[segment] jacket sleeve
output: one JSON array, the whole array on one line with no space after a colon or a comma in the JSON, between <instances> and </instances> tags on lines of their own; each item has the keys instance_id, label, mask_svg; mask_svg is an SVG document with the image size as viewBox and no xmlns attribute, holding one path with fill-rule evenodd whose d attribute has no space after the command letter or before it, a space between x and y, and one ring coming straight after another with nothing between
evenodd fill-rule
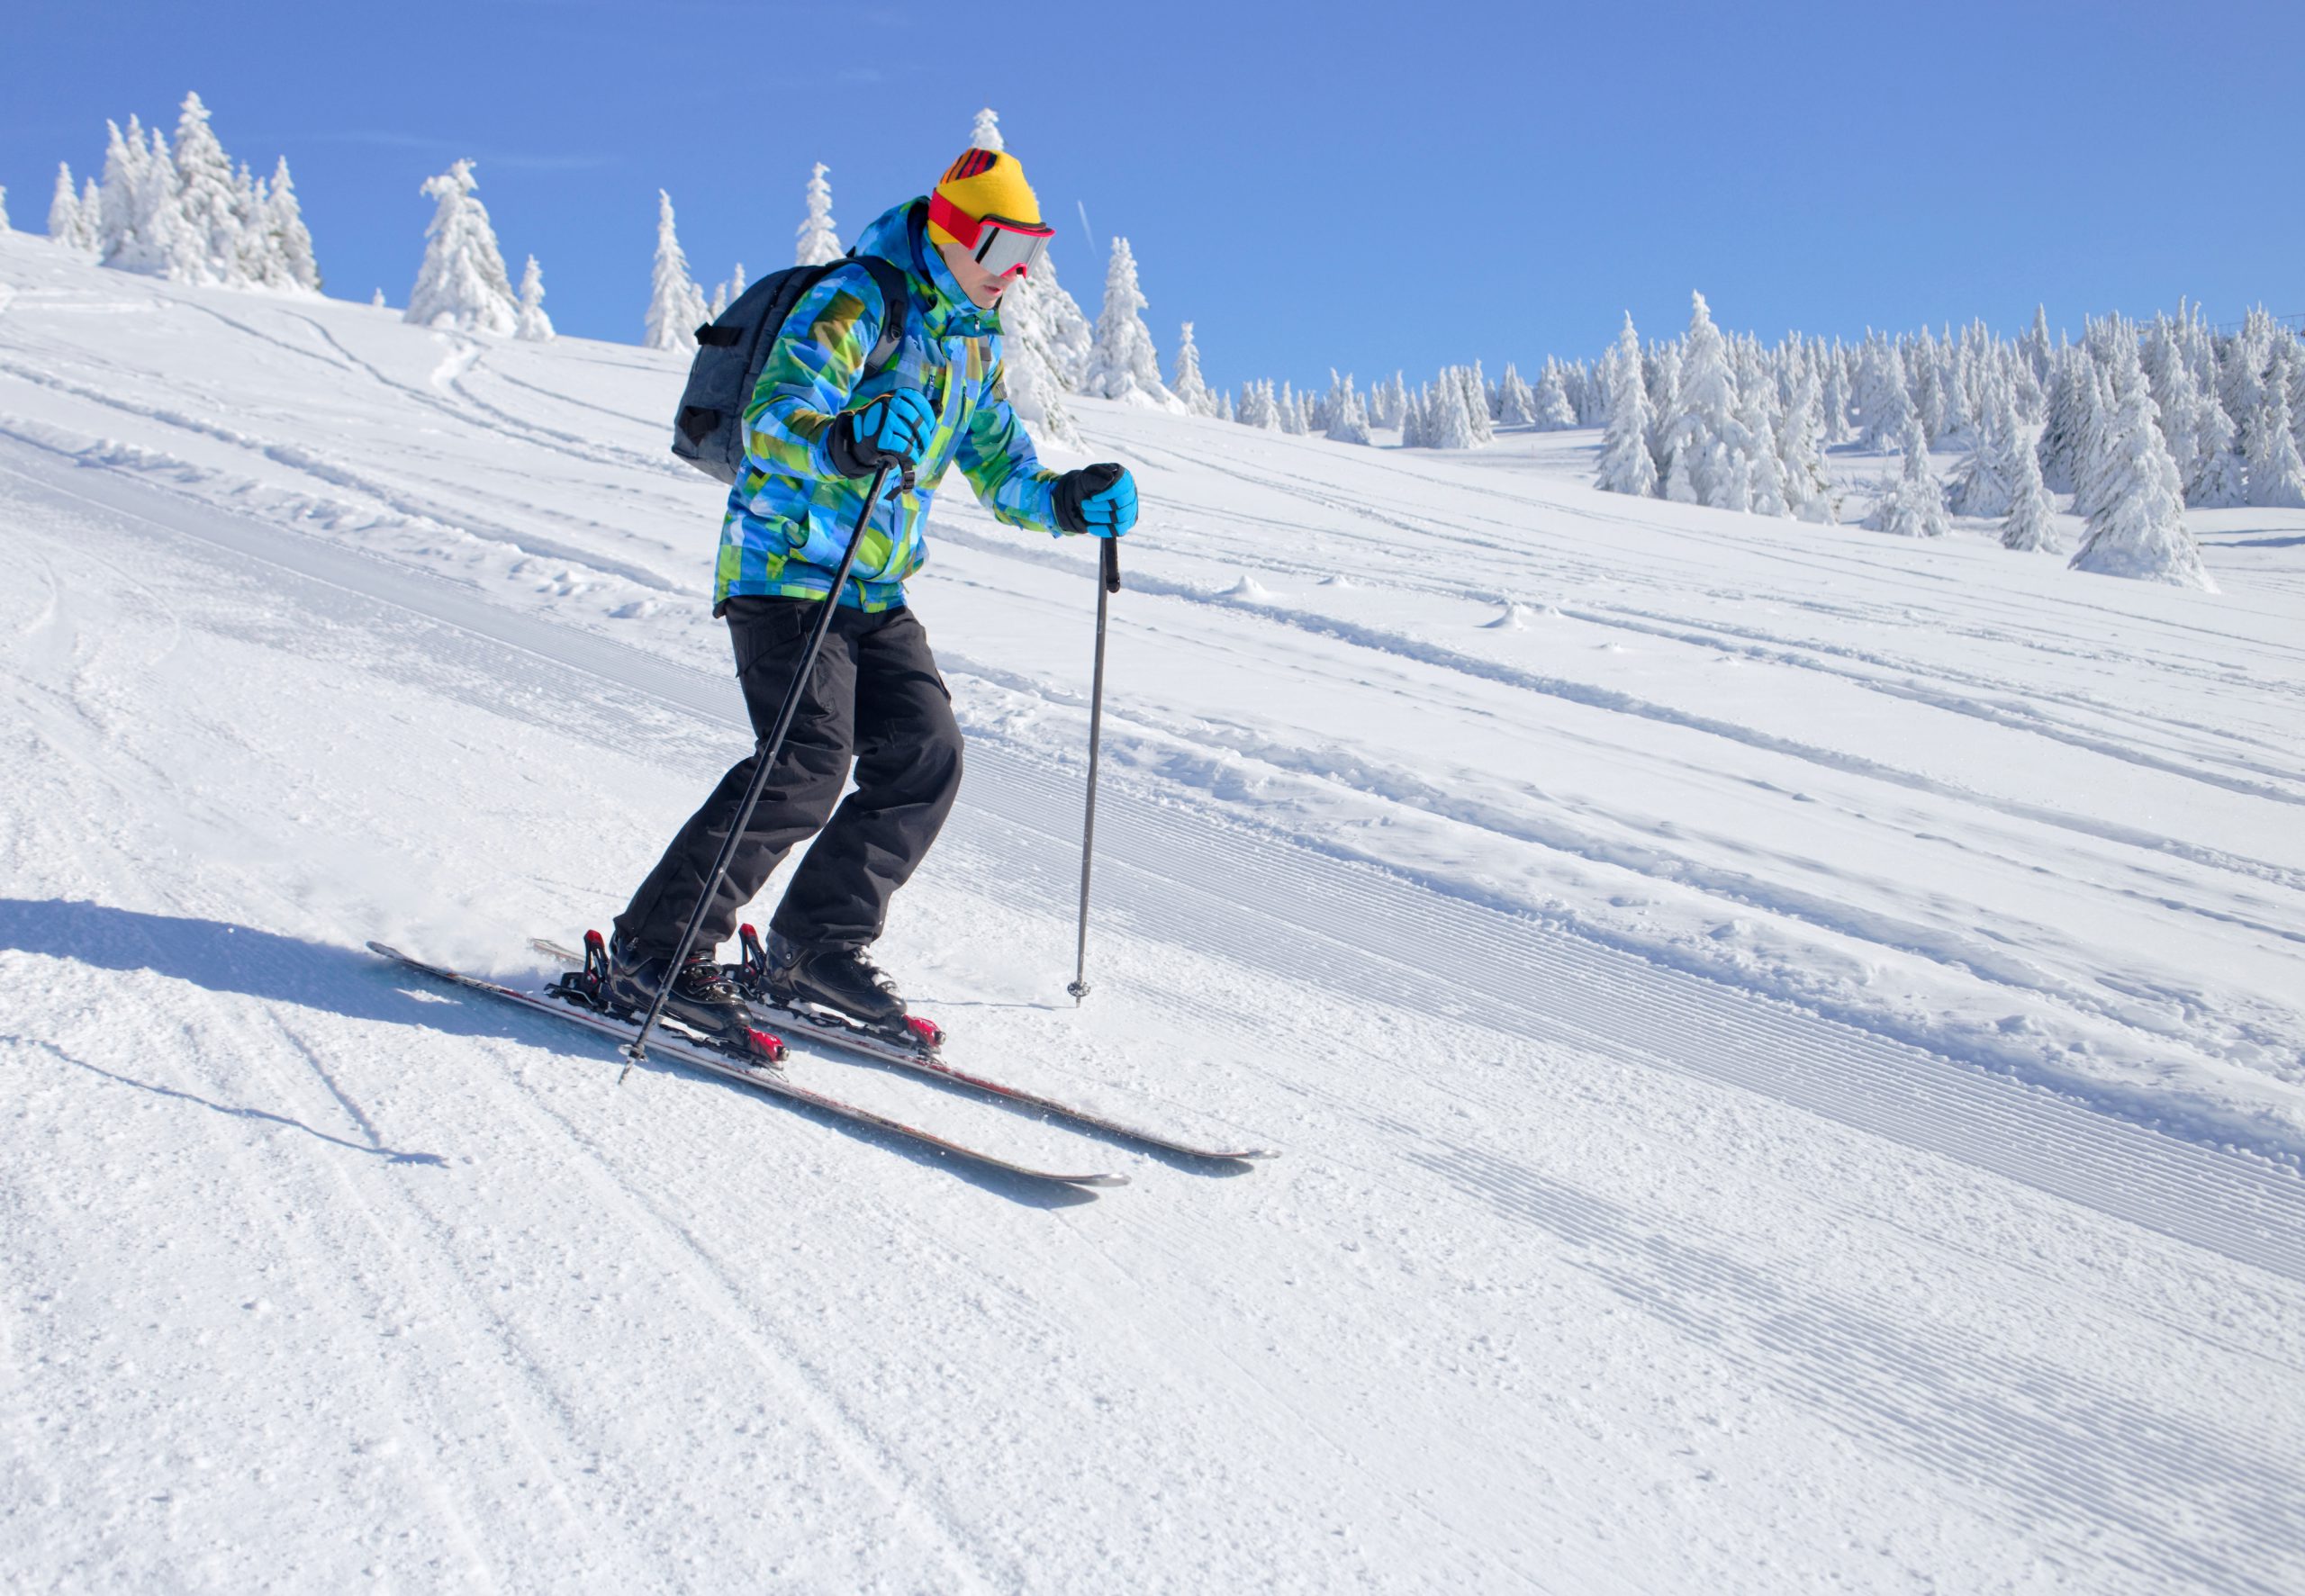
<instances>
[{"instance_id":1,"label":"jacket sleeve","mask_svg":"<svg viewBox=\"0 0 2305 1596\"><path fill-rule=\"evenodd\" d=\"M764 364L743 418L747 456L752 467L773 474L823 478L840 476L826 448L833 418L845 407L878 337L885 312L878 287L863 266L849 266L828 273L796 303Z\"/></svg>"},{"instance_id":2,"label":"jacket sleeve","mask_svg":"<svg viewBox=\"0 0 2305 1596\"><path fill-rule=\"evenodd\" d=\"M999 520L1007 524L1058 533L1053 491L1060 473L1041 467L1033 443L1008 399L999 339L990 339L989 367L966 432L959 441L956 459L980 501Z\"/></svg>"}]
</instances>

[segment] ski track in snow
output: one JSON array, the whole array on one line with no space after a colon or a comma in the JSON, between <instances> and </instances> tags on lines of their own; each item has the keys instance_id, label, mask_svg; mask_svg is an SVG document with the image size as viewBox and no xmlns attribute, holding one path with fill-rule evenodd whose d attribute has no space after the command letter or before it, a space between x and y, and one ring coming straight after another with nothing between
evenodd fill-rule
<instances>
[{"instance_id":1,"label":"ski track in snow","mask_svg":"<svg viewBox=\"0 0 2305 1596\"><path fill-rule=\"evenodd\" d=\"M2305 1193L2292 1148L2198 1078L2054 1069L2030 1053L1990 1069L1913 1005L1867 1007L1859 987L1775 990L1636 923L1532 903L1498 865L1535 851L2050 997L2103 1039L2214 1000L2183 969L2135 960L2085 990L2080 937L2014 898L1987 924L1739 812L1656 821L1549 772L1541 792L1447 745L1451 728L1542 743L1564 766L1812 804L1820 823L1942 834L1930 845L2012 879L2057 835L2097 903L2128 903L2211 936L2298 942L2294 860L1948 772L1857 723L1697 708L1640 650L1686 651L2136 772L2169 803L2295 805L2305 774L2272 710L2187 717L2188 699L2083 672L2156 650L2197 702L2252 705L2298 696L2300 653L2269 648L2236 595L2229 645L2173 609L2151 641L2100 653L2085 582L2065 608L1963 586L1936 553L1812 543L1662 507L1652 518L1507 462L1390 456L1208 433L1237 491L1218 493L1192 424L1083 415L1111 454L1166 465L1189 497L1154 509L1116 647L1166 650L1110 703L1088 1005L1052 1006L1039 964L1071 969L1087 568L956 505L941 527L931 616L970 730L970 776L950 831L890 933L966 1063L1130 1116L1283 1145L1278 1162L1230 1179L1137 1159L1137 1186L1097 1202L956 1179L934 1162L675 1071L639 1070L380 969L362 936L520 965L520 933L602 902L660 842L670 808L745 742L741 709L711 627L614 619L660 594L699 609L708 527L675 535L635 378L658 369L581 347L445 341L337 306L153 288L147 326L349 388L373 446L316 449L291 414L301 388L230 422L41 311L149 286L77 266L0 301L0 520L16 802L0 807L0 1052L21 1085L13 1173L0 1178L0 1580L207 1587L2288 1590L2305 1578ZM808 1056L803 1078L1017 1152L1097 1144L917 1082ZM1237 709L1225 686L1270 680L1424 707L1429 762L1368 731ZM553 523L430 434L599 473ZM1726 562L1843 585L1757 612ZM2270 1004L2231 1017L2231 1058L2295 1047ZM1565 640L1633 652L1621 687L1556 668ZM1386 540L1419 541L1313 608L1295 595ZM1229 530L1164 548L1157 518L1198 515ZM142 1005L166 1034L123 1042L109 1014ZM1479 560L1481 577L1420 573L1433 550ZM2020 694L1995 649L2047 662ZM1506 537L1541 506L1541 558ZM1648 538L1629 582L1606 539Z\"/></svg>"}]
</instances>

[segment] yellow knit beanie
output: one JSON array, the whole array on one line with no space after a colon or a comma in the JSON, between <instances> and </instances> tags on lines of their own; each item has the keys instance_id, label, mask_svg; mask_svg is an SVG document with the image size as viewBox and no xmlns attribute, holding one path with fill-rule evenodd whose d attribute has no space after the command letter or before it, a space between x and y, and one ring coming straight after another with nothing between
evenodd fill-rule
<instances>
[{"instance_id":1,"label":"yellow knit beanie","mask_svg":"<svg viewBox=\"0 0 2305 1596\"><path fill-rule=\"evenodd\" d=\"M947 168L935 191L972 219L995 216L1036 226L1042 221L1037 200L1017 159L1004 152L973 149L966 151ZM931 220L927 230L931 239L940 244L958 242L948 231Z\"/></svg>"}]
</instances>

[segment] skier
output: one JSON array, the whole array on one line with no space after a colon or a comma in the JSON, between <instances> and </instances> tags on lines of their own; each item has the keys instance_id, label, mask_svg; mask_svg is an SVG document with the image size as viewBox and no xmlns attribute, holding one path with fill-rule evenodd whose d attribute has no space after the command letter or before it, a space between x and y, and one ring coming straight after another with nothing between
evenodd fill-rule
<instances>
[{"instance_id":1,"label":"skier","mask_svg":"<svg viewBox=\"0 0 2305 1596\"><path fill-rule=\"evenodd\" d=\"M947 169L931 194L897 205L869 226L853 252L890 261L907 279L906 303L890 306L864 266L838 265L807 292L786 319L744 413L746 460L728 497L718 556L714 613L729 622L737 674L755 735L765 740L797 672L820 603L837 607L782 749L688 958L673 977L665 1013L745 1049L753 1033L741 996L717 961L717 946L735 933L739 914L795 844L817 835L770 922L768 996L790 1006L820 1005L875 1030L899 1033L906 1011L899 988L866 955L884 927L890 899L919 865L948 815L961 780L963 740L927 641L902 585L926 562L925 529L936 486L954 464L999 521L1055 533L1124 537L1136 521L1136 489L1127 471L1109 462L1062 473L1044 469L1005 392L998 310L1006 291L1037 265L1052 233L1013 155L971 149ZM732 769L680 831L614 924L608 996L643 1011L654 999L754 772L750 756ZM836 596L828 591L873 473L887 464L907 473L870 511L851 578ZM889 316L903 317L903 338L886 370L863 373ZM839 801L854 758L856 790Z\"/></svg>"}]
</instances>

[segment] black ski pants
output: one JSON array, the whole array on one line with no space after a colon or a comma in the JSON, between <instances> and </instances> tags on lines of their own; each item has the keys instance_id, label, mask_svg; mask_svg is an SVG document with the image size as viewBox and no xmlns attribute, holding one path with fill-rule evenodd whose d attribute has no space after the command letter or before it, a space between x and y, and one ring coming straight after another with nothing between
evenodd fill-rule
<instances>
[{"instance_id":1,"label":"black ski pants","mask_svg":"<svg viewBox=\"0 0 2305 1596\"><path fill-rule=\"evenodd\" d=\"M924 629L907 607L871 613L838 607L783 747L700 932L696 947L711 950L734 934L743 910L796 843L818 836L789 883L770 925L800 944L863 947L881 934L890 897L924 859L951 809L962 776L963 740ZM758 749L726 773L705 804L684 824L615 924L628 947L643 957L669 957L697 903L755 767ZM738 596L726 601L738 677L757 739L769 735L819 611L818 600ZM842 802L853 755L857 787Z\"/></svg>"}]
</instances>

